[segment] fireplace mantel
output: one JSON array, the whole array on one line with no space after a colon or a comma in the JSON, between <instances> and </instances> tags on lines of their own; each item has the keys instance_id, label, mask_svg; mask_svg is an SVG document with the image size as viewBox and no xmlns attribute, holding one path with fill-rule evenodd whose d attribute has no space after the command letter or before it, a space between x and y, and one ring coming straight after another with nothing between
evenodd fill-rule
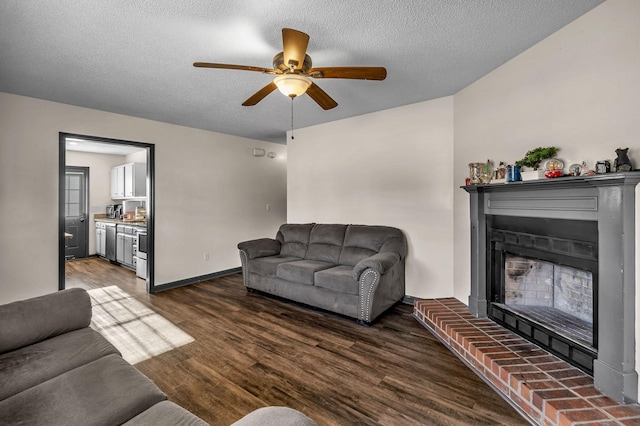
<instances>
[{"instance_id":1,"label":"fireplace mantel","mask_svg":"<svg viewBox=\"0 0 640 426\"><path fill-rule=\"evenodd\" d=\"M600 341L597 358L594 362L594 379L596 388L619 402L638 402L638 377L635 364L635 296L636 292L635 263L635 187L640 181L640 172L628 172L579 177L570 177L501 184L475 185L461 187L470 194L471 244L471 293L469 297L469 311L477 317L486 317L488 304L487 295L487 215L597 221L598 227L598 270L601 291L598 297L598 333Z\"/></svg>"}]
</instances>

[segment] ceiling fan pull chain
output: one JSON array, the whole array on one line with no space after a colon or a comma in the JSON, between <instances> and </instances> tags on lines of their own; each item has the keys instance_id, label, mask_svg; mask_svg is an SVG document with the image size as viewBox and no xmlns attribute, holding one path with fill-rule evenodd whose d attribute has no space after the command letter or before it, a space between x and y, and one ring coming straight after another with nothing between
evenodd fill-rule
<instances>
[{"instance_id":1,"label":"ceiling fan pull chain","mask_svg":"<svg viewBox=\"0 0 640 426\"><path fill-rule=\"evenodd\" d=\"M291 97L291 140L294 140L294 127L293 110L293 103L294 97Z\"/></svg>"}]
</instances>

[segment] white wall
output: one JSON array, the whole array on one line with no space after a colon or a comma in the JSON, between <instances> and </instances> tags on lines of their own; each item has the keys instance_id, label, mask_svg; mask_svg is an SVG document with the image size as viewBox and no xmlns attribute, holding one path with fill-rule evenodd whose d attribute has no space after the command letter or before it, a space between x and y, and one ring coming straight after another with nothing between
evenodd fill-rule
<instances>
[{"instance_id":1,"label":"white wall","mask_svg":"<svg viewBox=\"0 0 640 426\"><path fill-rule=\"evenodd\" d=\"M288 142L288 223L305 222L386 225L400 228L407 236L409 247L406 269L406 294L418 297L450 296L453 292L452 271L452 209L453 205L450 184L452 180L453 110L452 97L439 99L306 128L295 130L295 139Z\"/></svg>"},{"instance_id":2,"label":"white wall","mask_svg":"<svg viewBox=\"0 0 640 426\"><path fill-rule=\"evenodd\" d=\"M453 167L455 256L454 265L455 296L466 303L470 289L469 252L469 214L467 193L457 188L468 175L468 163L487 160L515 162L530 149L538 146L554 145L560 148L558 155L568 165L585 159L592 168L596 160L615 158L615 148L630 147L630 155L636 167L640 167L640 49L636 46L640 36L640 0L609 0L458 93L454 97L455 146Z\"/></svg>"},{"instance_id":3,"label":"white wall","mask_svg":"<svg viewBox=\"0 0 640 426\"><path fill-rule=\"evenodd\" d=\"M97 154L74 151L66 151L66 165L70 166L89 167L89 218L88 233L89 241L88 254L92 255L96 254L95 223L94 217L95 211L99 209L99 213L105 213L107 204L112 204L110 186L111 181L110 179L111 167L126 163L126 156L116 155Z\"/></svg>"},{"instance_id":4,"label":"white wall","mask_svg":"<svg viewBox=\"0 0 640 426\"><path fill-rule=\"evenodd\" d=\"M640 168L640 51L637 45L640 35L640 0L609 0L455 95L454 195L454 268L455 296L466 303L470 288L469 253L469 214L467 193L455 187L465 179L468 162L490 159L513 161L520 159L527 150L537 146L554 145L560 147L558 157L565 160L566 165L585 159L591 167L598 160L615 158L614 150L619 147L630 147L630 155L636 168ZM636 371L640 363L640 286L636 285ZM636 282L640 282L640 269L636 269ZM640 206L640 200L636 209L636 219ZM640 250L635 255L640 259Z\"/></svg>"},{"instance_id":5,"label":"white wall","mask_svg":"<svg viewBox=\"0 0 640 426\"><path fill-rule=\"evenodd\" d=\"M99 111L8 94L0 92L0 204L6 213L0 216L0 304L58 290L58 168L59 132L63 132L156 144L156 285L199 276L241 266L236 244L245 239L275 235L279 225L286 221L286 146ZM251 157L253 146L276 152L279 157L275 159ZM210 262L203 261L204 251L210 252ZM271 203L271 210L266 212L265 203Z\"/></svg>"}]
</instances>

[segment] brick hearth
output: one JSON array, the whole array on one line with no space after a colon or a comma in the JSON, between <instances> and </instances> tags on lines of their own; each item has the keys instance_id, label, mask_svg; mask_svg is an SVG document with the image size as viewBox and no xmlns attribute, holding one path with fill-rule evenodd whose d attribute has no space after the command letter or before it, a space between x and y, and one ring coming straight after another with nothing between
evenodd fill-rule
<instances>
[{"instance_id":1,"label":"brick hearth","mask_svg":"<svg viewBox=\"0 0 640 426\"><path fill-rule=\"evenodd\" d=\"M453 298L417 300L414 307L414 316L462 360L532 422L539 425L582 425L640 425L640 404L622 405L594 389L592 377L488 319L475 317L470 314L467 306Z\"/></svg>"}]
</instances>

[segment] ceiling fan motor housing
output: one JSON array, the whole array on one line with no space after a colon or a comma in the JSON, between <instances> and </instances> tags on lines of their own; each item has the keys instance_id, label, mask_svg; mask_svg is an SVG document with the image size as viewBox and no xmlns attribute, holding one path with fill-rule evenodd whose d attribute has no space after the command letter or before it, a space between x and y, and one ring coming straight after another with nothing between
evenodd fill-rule
<instances>
[{"instance_id":1,"label":"ceiling fan motor housing","mask_svg":"<svg viewBox=\"0 0 640 426\"><path fill-rule=\"evenodd\" d=\"M296 70L295 71L295 67L299 64L294 63L290 64L284 64L284 52L280 52L274 56L273 61L273 68L278 69L284 72L309 73L308 72L312 67L312 62L311 57L307 54L305 54L304 61L300 69Z\"/></svg>"}]
</instances>

